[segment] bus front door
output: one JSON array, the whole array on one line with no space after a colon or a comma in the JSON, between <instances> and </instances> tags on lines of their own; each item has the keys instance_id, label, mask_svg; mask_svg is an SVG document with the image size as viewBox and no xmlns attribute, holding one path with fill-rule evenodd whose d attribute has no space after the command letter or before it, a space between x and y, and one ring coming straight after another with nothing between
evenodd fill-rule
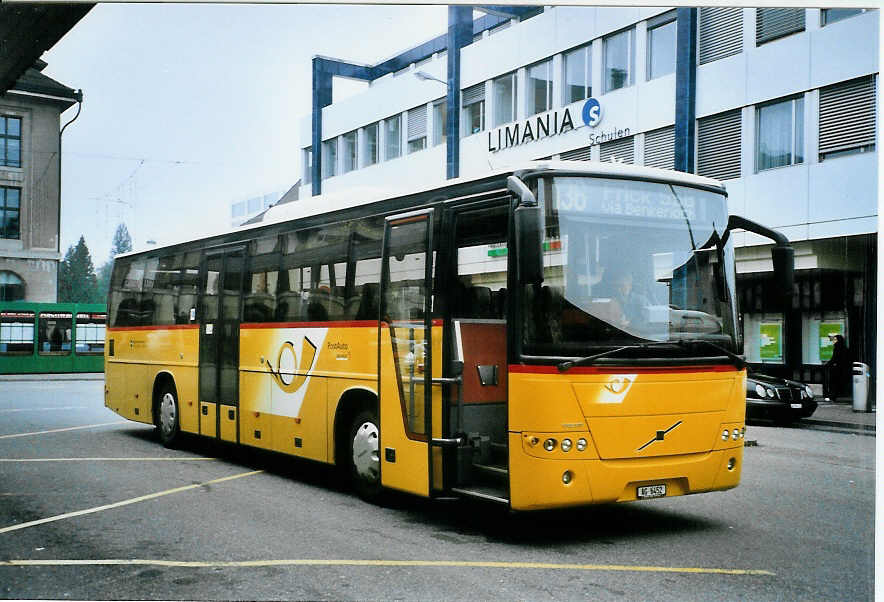
<instances>
[{"instance_id":1,"label":"bus front door","mask_svg":"<svg viewBox=\"0 0 884 602\"><path fill-rule=\"evenodd\" d=\"M244 248L239 247L222 250L212 250L205 253L201 264L200 285L199 390L199 431L201 435L234 442L238 442L238 384L240 311L244 256Z\"/></svg>"},{"instance_id":2,"label":"bus front door","mask_svg":"<svg viewBox=\"0 0 884 602\"><path fill-rule=\"evenodd\" d=\"M432 254L433 210L424 210L386 218L382 262L381 295L381 318L379 330L379 346L380 438L381 482L386 487L426 496L441 486L441 450L431 448L431 438L440 436L441 388L433 385L432 379L441 375L441 321L437 324L432 318L433 252Z\"/></svg>"}]
</instances>

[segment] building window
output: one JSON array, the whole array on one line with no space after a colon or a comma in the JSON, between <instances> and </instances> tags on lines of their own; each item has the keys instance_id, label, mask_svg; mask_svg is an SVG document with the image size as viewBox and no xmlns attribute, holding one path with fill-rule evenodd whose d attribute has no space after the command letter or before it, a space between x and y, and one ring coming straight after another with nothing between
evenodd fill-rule
<instances>
[{"instance_id":1,"label":"building window","mask_svg":"<svg viewBox=\"0 0 884 602\"><path fill-rule=\"evenodd\" d=\"M526 115L532 115L544 112L552 108L552 60L549 59L528 67L527 71L528 85Z\"/></svg>"},{"instance_id":2,"label":"building window","mask_svg":"<svg viewBox=\"0 0 884 602\"><path fill-rule=\"evenodd\" d=\"M605 92L610 92L633 84L634 60L634 29L629 29L604 38L603 42L604 56Z\"/></svg>"},{"instance_id":3,"label":"building window","mask_svg":"<svg viewBox=\"0 0 884 602\"><path fill-rule=\"evenodd\" d=\"M332 177L336 175L337 154L337 138L322 142L322 151L323 155L322 160L322 178L325 179Z\"/></svg>"},{"instance_id":4,"label":"building window","mask_svg":"<svg viewBox=\"0 0 884 602\"><path fill-rule=\"evenodd\" d=\"M517 100L516 81L517 81L515 72L494 79L492 85L494 98L493 119L493 126L496 127L514 121L516 116L516 104Z\"/></svg>"},{"instance_id":5,"label":"building window","mask_svg":"<svg viewBox=\"0 0 884 602\"><path fill-rule=\"evenodd\" d=\"M600 144L600 160L604 162L608 162L630 164L634 164L634 136L630 136L611 141Z\"/></svg>"},{"instance_id":6,"label":"building window","mask_svg":"<svg viewBox=\"0 0 884 602\"><path fill-rule=\"evenodd\" d=\"M313 153L311 147L303 148L303 161L302 180L304 185L311 184L312 182L313 160Z\"/></svg>"},{"instance_id":7,"label":"building window","mask_svg":"<svg viewBox=\"0 0 884 602\"><path fill-rule=\"evenodd\" d=\"M591 79L591 45L587 45L564 53L564 72L563 103L567 104L586 99L592 96Z\"/></svg>"},{"instance_id":8,"label":"building window","mask_svg":"<svg viewBox=\"0 0 884 602\"><path fill-rule=\"evenodd\" d=\"M724 180L741 178L741 139L742 123L741 110L737 109L702 118L697 121L697 175Z\"/></svg>"},{"instance_id":9,"label":"building window","mask_svg":"<svg viewBox=\"0 0 884 602\"><path fill-rule=\"evenodd\" d=\"M861 8L829 8L821 10L821 26L825 26L838 21L866 12L869 9Z\"/></svg>"},{"instance_id":10,"label":"building window","mask_svg":"<svg viewBox=\"0 0 884 602\"><path fill-rule=\"evenodd\" d=\"M672 170L675 169L674 136L674 125L662 128L645 133L644 152L644 165L646 166Z\"/></svg>"},{"instance_id":11,"label":"building window","mask_svg":"<svg viewBox=\"0 0 884 602\"><path fill-rule=\"evenodd\" d=\"M341 136L342 150L341 148L342 158L342 162L341 173L343 174L357 169L358 165L357 140L358 140L357 131L354 130Z\"/></svg>"},{"instance_id":12,"label":"building window","mask_svg":"<svg viewBox=\"0 0 884 602\"><path fill-rule=\"evenodd\" d=\"M825 87L820 89L819 112L819 161L847 154L874 151L876 141L876 88L874 76L867 76Z\"/></svg>"},{"instance_id":13,"label":"building window","mask_svg":"<svg viewBox=\"0 0 884 602\"><path fill-rule=\"evenodd\" d=\"M757 8L756 13L756 45L760 45L791 34L805 30L805 10L792 8Z\"/></svg>"},{"instance_id":14,"label":"building window","mask_svg":"<svg viewBox=\"0 0 884 602\"><path fill-rule=\"evenodd\" d=\"M21 167L21 118L15 117L0 116L0 166L15 167Z\"/></svg>"},{"instance_id":15,"label":"building window","mask_svg":"<svg viewBox=\"0 0 884 602\"><path fill-rule=\"evenodd\" d=\"M757 171L803 163L804 133L804 107L803 96L762 106L757 108L756 163Z\"/></svg>"},{"instance_id":16,"label":"building window","mask_svg":"<svg viewBox=\"0 0 884 602\"><path fill-rule=\"evenodd\" d=\"M409 110L407 114L408 118L407 128L408 134L408 145L407 149L409 154L415 152L425 149L427 145L427 109L426 105L422 105Z\"/></svg>"},{"instance_id":17,"label":"building window","mask_svg":"<svg viewBox=\"0 0 884 602\"><path fill-rule=\"evenodd\" d=\"M484 82L470 87L462 91L462 138L482 131L485 129L484 115L485 99L485 87Z\"/></svg>"},{"instance_id":18,"label":"building window","mask_svg":"<svg viewBox=\"0 0 884 602\"><path fill-rule=\"evenodd\" d=\"M367 166L373 165L377 163L379 159L378 152L378 147L379 123L376 122L369 125L364 128L365 149L364 156L364 165Z\"/></svg>"},{"instance_id":19,"label":"building window","mask_svg":"<svg viewBox=\"0 0 884 602\"><path fill-rule=\"evenodd\" d=\"M16 274L10 271L0 271L0 301L16 301L25 299L25 285L22 279ZM34 339L31 335L31 341Z\"/></svg>"},{"instance_id":20,"label":"building window","mask_svg":"<svg viewBox=\"0 0 884 602\"><path fill-rule=\"evenodd\" d=\"M647 68L647 79L651 80L675 72L676 52L676 16L674 11L670 11L653 19L648 21Z\"/></svg>"},{"instance_id":21,"label":"building window","mask_svg":"<svg viewBox=\"0 0 884 602\"><path fill-rule=\"evenodd\" d=\"M242 201L236 203L232 205L231 210L231 217L233 218L244 217L246 214L246 201Z\"/></svg>"},{"instance_id":22,"label":"building window","mask_svg":"<svg viewBox=\"0 0 884 602\"><path fill-rule=\"evenodd\" d=\"M698 34L699 40L698 61L700 65L725 58L742 52L743 38L743 8L725 8L709 7L699 9L699 18Z\"/></svg>"},{"instance_id":23,"label":"building window","mask_svg":"<svg viewBox=\"0 0 884 602\"><path fill-rule=\"evenodd\" d=\"M4 187L0 187L0 238L9 239L20 239L20 198L21 192L19 188Z\"/></svg>"},{"instance_id":24,"label":"building window","mask_svg":"<svg viewBox=\"0 0 884 602\"><path fill-rule=\"evenodd\" d=\"M445 100L434 102L433 109L433 145L436 146L445 142L447 135L447 104Z\"/></svg>"},{"instance_id":25,"label":"building window","mask_svg":"<svg viewBox=\"0 0 884 602\"><path fill-rule=\"evenodd\" d=\"M384 120L385 148L385 153L384 160L390 160L401 156L401 113Z\"/></svg>"}]
</instances>

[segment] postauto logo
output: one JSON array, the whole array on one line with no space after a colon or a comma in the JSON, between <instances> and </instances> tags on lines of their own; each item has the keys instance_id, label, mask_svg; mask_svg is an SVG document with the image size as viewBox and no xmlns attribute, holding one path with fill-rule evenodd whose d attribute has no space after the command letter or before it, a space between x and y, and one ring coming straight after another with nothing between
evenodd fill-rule
<instances>
[{"instance_id":1,"label":"postauto logo","mask_svg":"<svg viewBox=\"0 0 884 602\"><path fill-rule=\"evenodd\" d=\"M585 124L590 127L594 127L600 123L602 116L601 106L598 100L594 98L589 98L584 105L582 111L582 118Z\"/></svg>"}]
</instances>

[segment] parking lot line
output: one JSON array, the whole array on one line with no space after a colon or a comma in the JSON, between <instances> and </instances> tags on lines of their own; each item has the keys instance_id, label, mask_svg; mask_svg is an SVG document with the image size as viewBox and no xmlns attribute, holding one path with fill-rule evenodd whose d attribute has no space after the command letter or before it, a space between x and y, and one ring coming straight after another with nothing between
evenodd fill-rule
<instances>
[{"instance_id":1,"label":"parking lot line","mask_svg":"<svg viewBox=\"0 0 884 602\"><path fill-rule=\"evenodd\" d=\"M54 433L69 431L94 428L118 424L124 424L129 421L114 421L112 422L102 423L55 429L34 432L0 435L0 439L6 439Z\"/></svg>"},{"instance_id":2,"label":"parking lot line","mask_svg":"<svg viewBox=\"0 0 884 602\"><path fill-rule=\"evenodd\" d=\"M587 564L479 561L429 560L388 560L302 559L235 561L183 561L148 559L59 559L57 560L12 560L0 561L0 566L130 566L134 565L188 568L222 568L312 566L326 567L333 566L396 567L447 568L481 568L598 571L672 573L740 575L757 576L776 576L772 571L753 569L729 569L725 568Z\"/></svg>"},{"instance_id":3,"label":"parking lot line","mask_svg":"<svg viewBox=\"0 0 884 602\"><path fill-rule=\"evenodd\" d=\"M169 495L206 486L257 474L264 472L262 469L233 475L171 489L101 506L72 512L0 528L0 534L18 530L75 517L104 511Z\"/></svg>"},{"instance_id":4,"label":"parking lot line","mask_svg":"<svg viewBox=\"0 0 884 602\"><path fill-rule=\"evenodd\" d=\"M88 406L63 406L59 407L31 408L10 408L0 409L0 413L29 412L49 411L66 410L88 409Z\"/></svg>"},{"instance_id":5,"label":"parking lot line","mask_svg":"<svg viewBox=\"0 0 884 602\"><path fill-rule=\"evenodd\" d=\"M78 457L76 458L0 458L0 463L18 463L41 462L70 462L93 461L104 461L108 462L125 461L145 462L150 461L212 461L217 459L210 457Z\"/></svg>"}]
</instances>

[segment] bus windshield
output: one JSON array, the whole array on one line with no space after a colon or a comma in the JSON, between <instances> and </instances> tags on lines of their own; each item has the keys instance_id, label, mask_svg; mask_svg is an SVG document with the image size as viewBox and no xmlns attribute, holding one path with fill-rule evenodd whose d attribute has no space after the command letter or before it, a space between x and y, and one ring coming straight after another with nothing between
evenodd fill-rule
<instances>
[{"instance_id":1,"label":"bus windshield","mask_svg":"<svg viewBox=\"0 0 884 602\"><path fill-rule=\"evenodd\" d=\"M529 284L522 286L521 321L523 354L531 356L575 357L590 354L607 348L651 342L706 341L714 345L695 346L701 355L716 356L715 345L735 352L739 350L734 293L735 276L732 241L724 235L728 219L725 195L713 191L658 182L569 176L545 178L539 182L538 198L545 214L544 259L544 279L541 285ZM655 347L653 356L665 355L663 348Z\"/></svg>"}]
</instances>

